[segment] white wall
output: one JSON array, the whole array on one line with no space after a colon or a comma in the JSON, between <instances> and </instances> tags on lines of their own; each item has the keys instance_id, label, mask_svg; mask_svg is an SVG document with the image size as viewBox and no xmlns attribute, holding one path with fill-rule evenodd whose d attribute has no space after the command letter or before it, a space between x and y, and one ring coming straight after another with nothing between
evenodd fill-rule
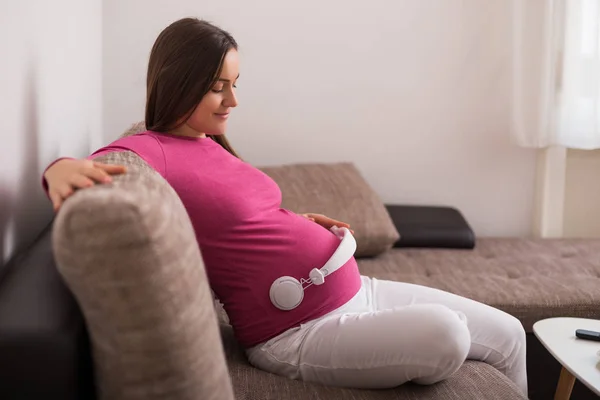
<instances>
[{"instance_id":1,"label":"white wall","mask_svg":"<svg viewBox=\"0 0 600 400\"><path fill-rule=\"evenodd\" d=\"M3 1L0 5L0 51L2 61L0 65L0 110L2 119L0 155L2 163L0 170L0 255L3 263L17 250L32 240L52 217L51 206L41 188L40 179L45 166L59 155L83 155L102 143L101 90L101 0L28 0L24 1Z\"/></svg>"},{"instance_id":2,"label":"white wall","mask_svg":"<svg viewBox=\"0 0 600 400\"><path fill-rule=\"evenodd\" d=\"M353 161L386 202L454 205L463 211L478 235L530 235L532 224L536 151L521 149L509 143L508 133L511 61L511 2L504 0L426 0L325 1L311 0L293 2L276 0L203 2L192 0L104 0L104 123L107 141L113 139L132 122L143 119L146 63L155 36L169 23L183 16L197 16L214 22L231 32L240 44L242 59L239 89L240 107L231 118L229 137L242 156L256 165L319 161Z\"/></svg>"}]
</instances>

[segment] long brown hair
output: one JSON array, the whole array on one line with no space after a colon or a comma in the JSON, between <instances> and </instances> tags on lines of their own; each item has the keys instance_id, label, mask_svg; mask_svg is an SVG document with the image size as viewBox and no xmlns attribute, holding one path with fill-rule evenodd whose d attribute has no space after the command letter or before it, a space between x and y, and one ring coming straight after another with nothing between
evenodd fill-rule
<instances>
[{"instance_id":1,"label":"long brown hair","mask_svg":"<svg viewBox=\"0 0 600 400\"><path fill-rule=\"evenodd\" d=\"M237 43L229 33L205 21L194 18L184 18L172 23L161 32L153 45L148 63L145 120L146 129L153 131L164 133L177 128L184 124L204 96L217 81L221 72L224 58L228 51L237 48ZM236 157L238 156L224 135L207 135Z\"/></svg>"}]
</instances>

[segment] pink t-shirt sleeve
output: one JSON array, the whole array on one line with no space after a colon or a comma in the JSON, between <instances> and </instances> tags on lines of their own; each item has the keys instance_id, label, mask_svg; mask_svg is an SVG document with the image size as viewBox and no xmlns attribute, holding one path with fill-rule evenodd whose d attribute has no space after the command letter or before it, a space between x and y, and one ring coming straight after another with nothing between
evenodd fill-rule
<instances>
[{"instance_id":1,"label":"pink t-shirt sleeve","mask_svg":"<svg viewBox=\"0 0 600 400\"><path fill-rule=\"evenodd\" d=\"M118 140L103 148L91 154L87 159L94 159L98 157L112 152L131 151L135 153L147 163L162 176L166 177L167 170L166 166L165 155L162 145L158 139L152 135L143 133L135 135L129 136Z\"/></svg>"}]
</instances>

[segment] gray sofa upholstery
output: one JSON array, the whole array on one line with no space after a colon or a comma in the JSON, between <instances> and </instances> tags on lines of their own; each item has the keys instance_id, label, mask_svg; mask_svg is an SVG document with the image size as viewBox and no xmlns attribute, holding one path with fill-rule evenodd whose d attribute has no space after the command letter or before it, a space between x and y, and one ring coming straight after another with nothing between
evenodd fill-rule
<instances>
[{"instance_id":1,"label":"gray sofa upholstery","mask_svg":"<svg viewBox=\"0 0 600 400\"><path fill-rule=\"evenodd\" d=\"M327 387L290 380L258 370L249 365L234 338L231 328L216 315L201 258L187 214L175 193L164 180L133 153L124 152L106 155L96 161L122 164L128 166L128 173L115 179L113 184L98 186L78 192L65 203L55 222L53 236L53 245L58 268L81 308L89 331L98 397L103 400L140 399L234 399L339 399L357 400L368 399L519 399L524 398L514 384L492 367L481 362L469 361L450 379L432 386L404 385L392 390L370 391ZM374 269L375 258L362 263L365 270Z\"/></svg>"}]
</instances>

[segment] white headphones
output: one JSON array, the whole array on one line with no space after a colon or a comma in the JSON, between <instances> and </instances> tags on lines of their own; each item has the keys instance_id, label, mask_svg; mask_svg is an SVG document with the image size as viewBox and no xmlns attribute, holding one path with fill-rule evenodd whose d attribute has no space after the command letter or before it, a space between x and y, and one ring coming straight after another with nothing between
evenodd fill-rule
<instances>
[{"instance_id":1,"label":"white headphones","mask_svg":"<svg viewBox=\"0 0 600 400\"><path fill-rule=\"evenodd\" d=\"M340 228L335 226L330 229L341 240L340 244L334 253L322 268L319 269L315 268L310 271L308 279L301 278L300 281L293 277L287 276L280 277L273 282L269 292L271 301L275 307L281 310L286 311L294 309L302 302L304 295L304 290L310 286L315 285L321 285L325 282L325 277L331 274L343 266L354 255L357 246L354 238L347 228Z\"/></svg>"}]
</instances>

